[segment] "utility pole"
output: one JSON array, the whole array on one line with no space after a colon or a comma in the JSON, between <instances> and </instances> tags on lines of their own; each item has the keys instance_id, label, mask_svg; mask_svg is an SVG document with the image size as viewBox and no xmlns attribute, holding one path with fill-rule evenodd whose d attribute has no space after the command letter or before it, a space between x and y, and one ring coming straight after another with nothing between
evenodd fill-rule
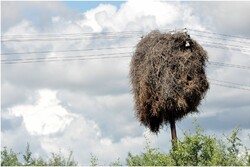
<instances>
[{"instance_id":1,"label":"utility pole","mask_svg":"<svg viewBox=\"0 0 250 167\"><path fill-rule=\"evenodd\" d=\"M171 131L172 141L176 141L177 140L177 136L175 123L175 119L173 115L173 112L171 115L170 121L169 119Z\"/></svg>"}]
</instances>

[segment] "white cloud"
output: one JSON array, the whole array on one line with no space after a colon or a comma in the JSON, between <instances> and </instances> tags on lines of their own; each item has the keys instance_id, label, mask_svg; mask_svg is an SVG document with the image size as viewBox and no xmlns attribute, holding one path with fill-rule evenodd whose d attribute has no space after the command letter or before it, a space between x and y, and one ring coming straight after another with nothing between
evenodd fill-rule
<instances>
[{"instance_id":1,"label":"white cloud","mask_svg":"<svg viewBox=\"0 0 250 167\"><path fill-rule=\"evenodd\" d=\"M59 105L59 102L56 97L56 92L48 90L40 90L39 93L39 100L33 105L19 105L9 109L12 115L17 116L17 117L22 116L26 128L29 133L33 135L46 135L55 133L63 131L66 126L75 118L75 115L71 114L64 109L64 108Z\"/></svg>"},{"instance_id":2,"label":"white cloud","mask_svg":"<svg viewBox=\"0 0 250 167\"><path fill-rule=\"evenodd\" d=\"M111 161L115 161L119 156L123 160L127 156L128 150L133 152L138 153L139 149L137 148L143 149L143 143L144 139L142 136L136 137L126 137L122 138L119 142L115 142L111 139L103 136L101 128L94 121L88 120L78 114L78 118L71 122L69 126L66 127L63 133L58 136L50 137L46 137L40 138L41 143L41 147L49 154L51 152L57 152L59 148L65 156L69 150L74 150L74 156L77 161L80 162L80 165L89 165L90 159L90 152L97 156L101 163L105 163L107 166Z\"/></svg>"},{"instance_id":3,"label":"white cloud","mask_svg":"<svg viewBox=\"0 0 250 167\"><path fill-rule=\"evenodd\" d=\"M220 32L226 34L231 34L245 36L245 35L249 36L250 20L250 3L245 1L246 2L230 1L216 2L214 1L210 2L197 1L193 2L184 2L190 6L194 9L193 12L195 15L199 16L200 20L200 24L201 23L207 26L210 30Z\"/></svg>"},{"instance_id":4,"label":"white cloud","mask_svg":"<svg viewBox=\"0 0 250 167\"><path fill-rule=\"evenodd\" d=\"M79 25L84 26L88 26L92 28L93 28L94 32L99 32L103 30L103 27L102 27L105 23L106 25L113 21L111 21L110 19L114 16L114 15L116 11L116 7L115 7L111 5L99 5L98 7L88 11L83 14L83 19L78 22ZM112 24L111 25L112 27Z\"/></svg>"},{"instance_id":5,"label":"white cloud","mask_svg":"<svg viewBox=\"0 0 250 167\"><path fill-rule=\"evenodd\" d=\"M157 28L166 30L173 28L181 28L185 26L190 26L194 27L201 28L201 27L192 15L191 10L188 6L183 7L177 2L159 2L152 0L148 0L142 3L139 1L130 0L125 3L121 5L120 9L118 11L113 5L101 5L95 8L90 10L83 14L83 19L78 21L78 24L82 26L89 26L93 28L95 32L99 32L104 30L115 31L132 31L130 30L148 31Z\"/></svg>"}]
</instances>

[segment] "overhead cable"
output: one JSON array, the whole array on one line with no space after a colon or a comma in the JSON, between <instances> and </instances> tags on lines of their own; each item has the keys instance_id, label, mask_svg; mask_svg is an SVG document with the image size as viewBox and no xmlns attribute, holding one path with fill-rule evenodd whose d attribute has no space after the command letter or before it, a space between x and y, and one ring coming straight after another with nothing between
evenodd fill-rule
<instances>
[{"instance_id":1,"label":"overhead cable","mask_svg":"<svg viewBox=\"0 0 250 167\"><path fill-rule=\"evenodd\" d=\"M246 37L234 35L227 34L217 33L209 31L202 31L200 30L187 28L188 31L201 32L199 33L212 34L222 36L236 38L242 39L246 39L249 40L250 38L250 37Z\"/></svg>"},{"instance_id":2,"label":"overhead cable","mask_svg":"<svg viewBox=\"0 0 250 167\"><path fill-rule=\"evenodd\" d=\"M228 85L216 83L211 82L213 83L210 83L214 85L221 86L231 88L239 89L243 90L250 91L250 89L240 87L236 86Z\"/></svg>"},{"instance_id":3,"label":"overhead cable","mask_svg":"<svg viewBox=\"0 0 250 167\"><path fill-rule=\"evenodd\" d=\"M131 54L134 52L121 52L117 53L113 53L97 54L82 55L74 56L62 56L44 57L38 57L28 58L10 59L5 59L1 60L1 64L17 64L25 62L26 63L34 63L43 61L44 62L50 62L50 60L57 61L66 61L70 59L72 60L73 58L76 62L78 59L79 58L86 57L103 56L107 56L104 58L108 58L111 55L116 55L125 54L129 55L126 57L131 57ZM208 64L218 66L222 66L235 68L244 69L250 69L250 67L249 66L245 66L236 64L228 64L226 63L209 61ZM89 58L87 58L83 60L87 60ZM111 57L114 58L114 56Z\"/></svg>"},{"instance_id":4,"label":"overhead cable","mask_svg":"<svg viewBox=\"0 0 250 167\"><path fill-rule=\"evenodd\" d=\"M208 78L210 81L220 82L221 83L234 85L239 86L246 87L250 88L250 85L238 83L226 81L224 81L216 79Z\"/></svg>"},{"instance_id":5,"label":"overhead cable","mask_svg":"<svg viewBox=\"0 0 250 167\"><path fill-rule=\"evenodd\" d=\"M115 47L99 48L91 48L79 49L63 50L55 50L45 51L41 51L25 52L16 52L2 53L2 55L12 55L27 54L38 54L49 53L53 53L51 52L56 53L71 52L86 51L94 51L105 50L120 49L132 48L131 49L135 46L122 46L120 47Z\"/></svg>"}]
</instances>

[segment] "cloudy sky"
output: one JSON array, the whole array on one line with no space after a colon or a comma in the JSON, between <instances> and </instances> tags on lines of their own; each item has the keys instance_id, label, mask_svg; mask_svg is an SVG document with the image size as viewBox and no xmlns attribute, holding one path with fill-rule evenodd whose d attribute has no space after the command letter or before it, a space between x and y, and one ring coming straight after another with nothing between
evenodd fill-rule
<instances>
[{"instance_id":1,"label":"cloudy sky","mask_svg":"<svg viewBox=\"0 0 250 167\"><path fill-rule=\"evenodd\" d=\"M68 2L64 1L44 2L12 2L2 1L1 6L1 103L1 147L6 146L17 151L24 151L26 143L30 143L32 151L37 155L45 156L60 149L64 155L71 149L74 153L75 160L84 165L89 165L91 153L97 156L101 164L108 164L118 158L123 162L129 151L135 154L142 152L145 145L145 135L149 138L154 146L165 152L170 148L170 132L168 124L157 136L152 134L137 121L134 114L134 104L128 77L130 58L140 37L155 29L159 29L164 32L186 28L191 36L204 46L208 53L211 64L207 64L207 73L210 83L210 88L199 109L199 114L190 115L177 123L177 132L180 138L183 130L194 129L192 122L195 117L208 134L215 134L222 138L222 133L229 134L230 131L238 126L242 129L239 135L243 142L250 147L248 143L250 130L250 2L175 2L147 0L142 2L138 0L130 0L117 2Z\"/></svg>"}]
</instances>

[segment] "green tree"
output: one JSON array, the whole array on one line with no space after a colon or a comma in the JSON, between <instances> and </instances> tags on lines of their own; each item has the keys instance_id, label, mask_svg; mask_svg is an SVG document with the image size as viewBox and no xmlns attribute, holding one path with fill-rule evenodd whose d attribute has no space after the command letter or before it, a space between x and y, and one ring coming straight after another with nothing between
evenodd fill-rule
<instances>
[{"instance_id":1,"label":"green tree","mask_svg":"<svg viewBox=\"0 0 250 167\"><path fill-rule=\"evenodd\" d=\"M9 152L7 149L7 147L4 147L2 151L1 152L1 166L18 166L22 164L18 161L18 155L21 153L16 153L12 151L12 150L11 148Z\"/></svg>"},{"instance_id":2,"label":"green tree","mask_svg":"<svg viewBox=\"0 0 250 167\"><path fill-rule=\"evenodd\" d=\"M48 166L76 166L77 164L77 162L75 162L72 156L72 151L70 151L70 153L68 157L61 156L63 155L61 153L60 150L58 154L54 153L52 153L52 157L50 158L49 159Z\"/></svg>"},{"instance_id":3,"label":"green tree","mask_svg":"<svg viewBox=\"0 0 250 167\"><path fill-rule=\"evenodd\" d=\"M67 157L63 156L59 150L59 153L52 153L48 160L47 161L42 158L43 157L35 158L34 159L32 152L31 152L29 143L27 143L27 144L25 152L20 158L21 153L15 153L11 148L8 152L7 146L6 148L5 146L1 152L1 166L45 166L76 166L78 162L74 161L72 154L72 150ZM21 161L21 157L23 158L23 161Z\"/></svg>"},{"instance_id":4,"label":"green tree","mask_svg":"<svg viewBox=\"0 0 250 167\"><path fill-rule=\"evenodd\" d=\"M203 134L204 130L195 122L196 130L194 135L187 131L184 132L184 136L183 140L173 141L173 146L168 153L161 153L158 148L151 148L148 141L144 152L138 155L133 155L129 152L126 161L128 166L241 166L250 164L250 158L248 150L243 151L241 141L238 137L239 129L233 130L232 135L230 136L225 136L225 140L218 139L214 136L206 135Z\"/></svg>"},{"instance_id":5,"label":"green tree","mask_svg":"<svg viewBox=\"0 0 250 167\"><path fill-rule=\"evenodd\" d=\"M121 161L120 163L120 158L119 158L114 162L110 163L110 166L122 166Z\"/></svg>"},{"instance_id":6,"label":"green tree","mask_svg":"<svg viewBox=\"0 0 250 167\"><path fill-rule=\"evenodd\" d=\"M98 164L98 158L94 155L91 153L90 156L91 156L90 161L90 166L97 166Z\"/></svg>"},{"instance_id":7,"label":"green tree","mask_svg":"<svg viewBox=\"0 0 250 167\"><path fill-rule=\"evenodd\" d=\"M150 145L150 141L145 136L146 140L146 144L145 149L144 147L145 152L140 154L141 155L132 155L129 151L128 156L126 159L126 162L128 166L163 166L167 164L169 164L167 165L173 164L172 159L168 156L162 153L160 153L158 148L151 148Z\"/></svg>"},{"instance_id":8,"label":"green tree","mask_svg":"<svg viewBox=\"0 0 250 167\"><path fill-rule=\"evenodd\" d=\"M23 154L24 164L26 166L28 166L32 164L32 160L31 155L32 157L32 152L30 150L30 146L28 142L27 144L25 154Z\"/></svg>"},{"instance_id":9,"label":"green tree","mask_svg":"<svg viewBox=\"0 0 250 167\"><path fill-rule=\"evenodd\" d=\"M234 129L229 137L224 135L224 139L219 139L214 136L207 135L203 134L204 130L195 121L195 127L196 131L192 135L190 131L183 131L184 136L182 140L173 141L173 147L166 153L160 152L159 148L152 148L150 145L150 141L146 137L146 142L145 147L143 152L137 155L134 155L129 152L125 162L129 166L232 166L239 166L250 165L250 159L249 148L243 149L244 147L238 135L240 129ZM11 148L10 150L5 147L1 150L1 166L71 166L76 166L78 162L74 161L72 150L67 157L63 155L60 150L58 153L51 153L51 156L46 160L41 157L35 158L32 153L28 142L24 154L14 152ZM95 166L100 165L97 157L91 154L90 165ZM116 162L110 163L111 166L123 166L118 158Z\"/></svg>"}]
</instances>

